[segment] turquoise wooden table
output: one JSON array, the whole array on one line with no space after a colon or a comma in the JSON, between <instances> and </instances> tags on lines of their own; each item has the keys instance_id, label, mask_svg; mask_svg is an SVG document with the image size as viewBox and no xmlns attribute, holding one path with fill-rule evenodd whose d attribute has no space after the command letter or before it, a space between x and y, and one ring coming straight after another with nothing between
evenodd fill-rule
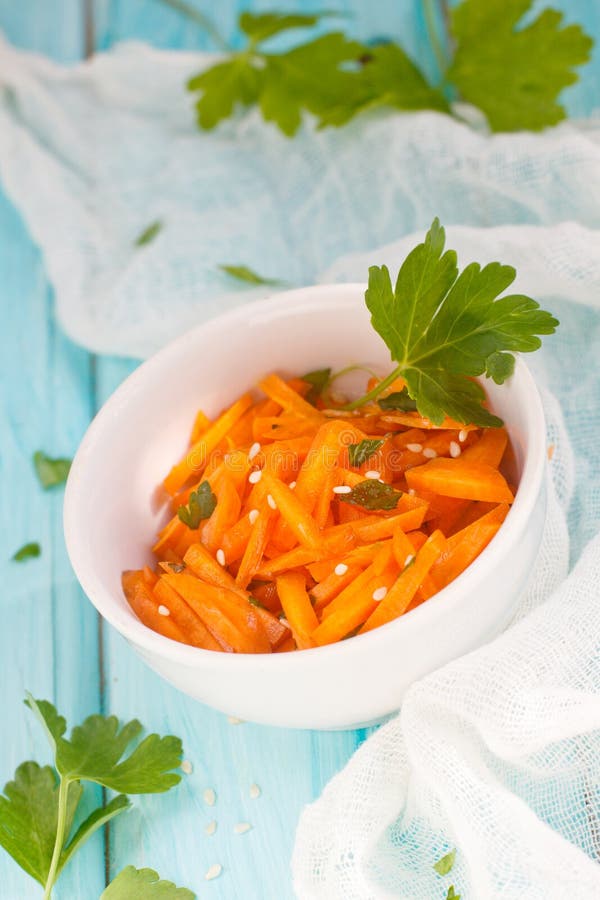
<instances>
[{"instance_id":1,"label":"turquoise wooden table","mask_svg":"<svg viewBox=\"0 0 600 900\"><path fill-rule=\"evenodd\" d=\"M193 770L178 789L167 795L135 800L135 810L119 819L105 834L98 834L68 868L56 893L57 898L97 899L107 881L126 864L150 865L169 878L215 900L286 900L293 895L288 867L300 808L316 796L367 736L367 731L335 733L284 731L246 724L231 724L225 717L182 696L147 669L114 631L103 624L77 585L66 556L61 525L62 493L40 491L30 463L35 449L71 457L94 412L137 363L126 360L91 356L61 335L53 317L53 299L40 256L14 207L0 194L0 301L2 313L0 379L2 579L0 779L7 781L21 760L49 761L41 731L22 704L25 690L54 701L72 724L94 711L112 712L123 718L139 717L149 730L180 735ZM197 25L155 0L0 0L0 27L11 41L68 63L124 39L137 38L165 47L208 48L211 42ZM340 0L325 5L350 12L347 28L363 39L392 33L432 70L420 0ZM271 6L307 10L319 5L306 0L287 0L278 4L222 0L217 4L203 3L226 38L236 43L235 22L239 8L265 9ZM0 896L5 900L20 900L41 896L35 884L0 851ZM571 115L585 115L594 104L600 67L598 52L579 83L564 94ZM586 0L554 0L573 20L585 23L591 34L600 35L600 8ZM19 546L34 539L43 546L42 558L20 566L6 561ZM224 866L221 877L207 884L203 875L215 862ZM202 798L208 786L216 791L217 804L209 809ZM250 822L253 830L243 835L233 834L237 822ZM219 824L214 836L205 835L205 826L214 818ZM261 786L261 797L252 800L248 792L253 782Z\"/></svg>"}]
</instances>

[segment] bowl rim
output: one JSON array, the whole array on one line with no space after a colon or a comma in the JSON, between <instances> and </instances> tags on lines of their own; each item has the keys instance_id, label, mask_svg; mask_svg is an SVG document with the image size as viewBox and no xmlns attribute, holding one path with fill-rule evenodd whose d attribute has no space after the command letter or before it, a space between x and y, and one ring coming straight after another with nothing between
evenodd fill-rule
<instances>
[{"instance_id":1,"label":"bowl rim","mask_svg":"<svg viewBox=\"0 0 600 900\"><path fill-rule=\"evenodd\" d=\"M143 387L147 374L178 357L182 349L227 327L236 325L251 316L275 312L285 316L293 314L291 302L295 299L304 308L314 305L327 294L330 303L338 296L339 306L347 305L349 292L366 290L366 283L350 283L308 286L278 293L264 299L252 301L209 320L175 338L143 362L122 382L101 407L88 427L72 462L64 497L63 522L66 546L72 567L85 594L104 619L138 648L176 664L198 669L206 665L218 668L235 666L237 671L268 665L280 671L302 666L304 659L334 659L360 650L367 651L388 638L394 640L434 619L441 603L450 611L460 603L464 593L470 590L506 551L507 545L515 544L533 511L543 483L546 459L546 436L545 419L540 395L530 370L518 353L513 378L517 378L529 400L531 424L529 446L515 499L505 520L491 542L461 575L427 601L404 615L378 628L344 641L305 650L299 653L245 654L223 653L185 645L155 632L136 618L133 612L127 622L115 614L116 600L88 561L89 554L84 546L82 532L77 526L77 512L88 455L92 453L96 437L112 419L114 409L122 409Z\"/></svg>"}]
</instances>

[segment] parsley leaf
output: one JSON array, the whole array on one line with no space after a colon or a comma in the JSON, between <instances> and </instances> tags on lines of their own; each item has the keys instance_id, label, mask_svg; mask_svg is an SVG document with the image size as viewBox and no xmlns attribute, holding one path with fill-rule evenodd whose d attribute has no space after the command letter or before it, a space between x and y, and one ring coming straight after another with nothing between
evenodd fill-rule
<instances>
[{"instance_id":1,"label":"parsley leaf","mask_svg":"<svg viewBox=\"0 0 600 900\"><path fill-rule=\"evenodd\" d=\"M415 402L410 396L406 388L403 388L401 391L392 393L378 400L378 404L382 410L416 411L417 407Z\"/></svg>"},{"instance_id":2,"label":"parsley leaf","mask_svg":"<svg viewBox=\"0 0 600 900\"><path fill-rule=\"evenodd\" d=\"M280 280L275 278L267 278L260 275L250 268L243 265L235 265L223 264L218 267L228 275L240 281L255 285L280 285L284 283Z\"/></svg>"},{"instance_id":3,"label":"parsley leaf","mask_svg":"<svg viewBox=\"0 0 600 900\"><path fill-rule=\"evenodd\" d=\"M375 107L388 106L403 110L433 109L449 113L449 106L443 94L440 90L429 85L422 73L400 46L391 42L367 49L363 67L359 74L349 81L344 92L339 95L337 103L330 104L320 119L319 126L342 126L357 114Z\"/></svg>"},{"instance_id":4,"label":"parsley leaf","mask_svg":"<svg viewBox=\"0 0 600 900\"><path fill-rule=\"evenodd\" d=\"M455 848L438 860L433 866L434 870L441 876L448 874L452 869L454 865L456 857L456 848Z\"/></svg>"},{"instance_id":5,"label":"parsley leaf","mask_svg":"<svg viewBox=\"0 0 600 900\"><path fill-rule=\"evenodd\" d=\"M41 554L41 548L38 542L32 542L24 545L13 554L12 559L13 561L20 562L33 558L38 558Z\"/></svg>"},{"instance_id":6,"label":"parsley leaf","mask_svg":"<svg viewBox=\"0 0 600 900\"><path fill-rule=\"evenodd\" d=\"M202 95L196 103L196 109L198 125L204 130L211 130L222 120L231 116L235 107L240 104L246 107L257 102L263 80L263 74L245 54L240 54L207 69L190 79L187 86L189 91L201 91Z\"/></svg>"},{"instance_id":7,"label":"parsley leaf","mask_svg":"<svg viewBox=\"0 0 600 900\"><path fill-rule=\"evenodd\" d=\"M562 27L562 13L550 8L542 10L536 18L522 26L521 19L533 6L533 0L463 0L451 13L451 26L456 44L455 56L447 74L447 79L456 86L464 99L480 108L485 114L492 129L496 131L511 131L523 129L539 130L565 119L565 108L557 102L563 88L577 81L576 67L588 61L593 42L578 24Z\"/></svg>"},{"instance_id":8,"label":"parsley leaf","mask_svg":"<svg viewBox=\"0 0 600 900\"><path fill-rule=\"evenodd\" d=\"M134 242L135 246L140 247L151 243L157 236L163 228L163 224L159 219L153 222L143 230Z\"/></svg>"},{"instance_id":9,"label":"parsley leaf","mask_svg":"<svg viewBox=\"0 0 600 900\"><path fill-rule=\"evenodd\" d=\"M30 876L44 886L47 880L54 848L57 828L59 787L56 772L49 766L40 767L36 762L29 761L20 765L15 772L14 780L7 783L4 788L4 795L0 797L0 844ZM69 787L65 805L66 824L64 832L69 833L72 827L76 809L83 791L80 785L74 781Z\"/></svg>"},{"instance_id":10,"label":"parsley leaf","mask_svg":"<svg viewBox=\"0 0 600 900\"><path fill-rule=\"evenodd\" d=\"M72 460L65 458L52 458L48 456L42 451L35 451L33 458L33 463L39 482L44 489L48 489L62 484L66 482L70 469Z\"/></svg>"},{"instance_id":11,"label":"parsley leaf","mask_svg":"<svg viewBox=\"0 0 600 900\"><path fill-rule=\"evenodd\" d=\"M196 896L193 892L185 888L178 888L171 882L161 879L157 872L149 868L137 869L133 866L127 866L116 877L102 893L100 900L193 900Z\"/></svg>"},{"instance_id":12,"label":"parsley leaf","mask_svg":"<svg viewBox=\"0 0 600 900\"><path fill-rule=\"evenodd\" d=\"M385 444L385 439L364 439L356 444L352 444L348 445L348 449L350 465L354 467L359 467L369 459L375 453Z\"/></svg>"},{"instance_id":13,"label":"parsley leaf","mask_svg":"<svg viewBox=\"0 0 600 900\"><path fill-rule=\"evenodd\" d=\"M331 11L324 11L306 14L300 14L280 12L252 13L243 11L239 18L239 24L241 31L255 42L259 43L285 30L314 26L320 19L331 16L337 16L341 14Z\"/></svg>"},{"instance_id":14,"label":"parsley leaf","mask_svg":"<svg viewBox=\"0 0 600 900\"><path fill-rule=\"evenodd\" d=\"M396 490L390 485L374 479L367 479L354 487L350 493L336 495L338 500L370 510L391 510L396 508L402 492Z\"/></svg>"},{"instance_id":15,"label":"parsley leaf","mask_svg":"<svg viewBox=\"0 0 600 900\"><path fill-rule=\"evenodd\" d=\"M187 506L182 505L178 508L177 513L180 520L191 529L196 529L202 520L209 518L217 505L217 497L212 491L209 481L204 481L199 486L196 491L191 493L189 499Z\"/></svg>"},{"instance_id":16,"label":"parsley leaf","mask_svg":"<svg viewBox=\"0 0 600 900\"><path fill-rule=\"evenodd\" d=\"M446 900L461 900L461 895L455 893L454 885L450 885L450 886L447 893Z\"/></svg>"},{"instance_id":17,"label":"parsley leaf","mask_svg":"<svg viewBox=\"0 0 600 900\"><path fill-rule=\"evenodd\" d=\"M318 369L301 376L301 380L309 383L312 386L304 398L313 406L329 384L331 379L331 368Z\"/></svg>"},{"instance_id":18,"label":"parsley leaf","mask_svg":"<svg viewBox=\"0 0 600 900\"><path fill-rule=\"evenodd\" d=\"M155 734L149 735L122 760L127 749L143 730L138 720L133 720L120 727L118 718L93 715L73 729L69 740L64 737L66 730L66 721L48 701L37 701L29 695L26 703L41 722L54 749L56 767L60 775L70 780L81 779L95 782L113 790L131 793L157 793L166 791L180 782L180 776L171 770L179 766L182 754L182 745L180 739L170 736L162 738Z\"/></svg>"},{"instance_id":19,"label":"parsley leaf","mask_svg":"<svg viewBox=\"0 0 600 900\"><path fill-rule=\"evenodd\" d=\"M304 110L321 117L353 89L355 73L346 70L344 66L354 63L358 71L358 61L365 52L364 46L335 31L281 53L266 53L258 47L262 42L284 30L311 25L328 13L317 13L310 15L277 13L253 14L245 12L240 16L240 26L249 39L247 48L191 78L188 83L188 90L202 93L196 104L198 124L202 129L212 129L222 120L231 116L235 108L259 104L264 120L274 122L285 135L292 136L299 128Z\"/></svg>"},{"instance_id":20,"label":"parsley leaf","mask_svg":"<svg viewBox=\"0 0 600 900\"><path fill-rule=\"evenodd\" d=\"M486 374L501 383L508 377L514 364L513 352L531 352L541 347L540 335L552 334L559 322L534 300L522 294L499 296L515 280L515 268L494 262L482 267L472 262L459 274L454 250L444 251L445 232L436 218L423 242L411 251L402 265L393 289L388 268L371 266L365 298L373 326L386 343L398 367L371 392L345 407L351 410L376 397L395 377L403 377L421 415L439 425L447 415L462 423L471 423L481 426L500 426L502 421L483 407L484 390L472 377Z\"/></svg>"}]
</instances>

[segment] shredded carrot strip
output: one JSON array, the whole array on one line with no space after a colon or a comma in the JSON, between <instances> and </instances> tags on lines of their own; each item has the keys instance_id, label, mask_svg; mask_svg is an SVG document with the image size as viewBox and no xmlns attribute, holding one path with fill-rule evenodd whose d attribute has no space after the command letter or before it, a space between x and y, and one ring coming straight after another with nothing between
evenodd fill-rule
<instances>
[{"instance_id":1,"label":"shredded carrot strip","mask_svg":"<svg viewBox=\"0 0 600 900\"><path fill-rule=\"evenodd\" d=\"M217 447L237 421L252 404L252 396L248 392L230 406L210 427L204 434L188 451L180 462L172 468L164 481L164 485L169 494L174 494L192 475L200 473L206 466L210 455Z\"/></svg>"},{"instance_id":2,"label":"shredded carrot strip","mask_svg":"<svg viewBox=\"0 0 600 900\"><path fill-rule=\"evenodd\" d=\"M294 639L301 650L314 646L311 634L319 623L306 590L304 576L299 573L289 572L277 577L277 589L285 616L291 628Z\"/></svg>"},{"instance_id":3,"label":"shredded carrot strip","mask_svg":"<svg viewBox=\"0 0 600 900\"><path fill-rule=\"evenodd\" d=\"M406 610L423 580L443 551L446 542L441 532L436 531L428 539L418 552L413 563L409 562L401 573L393 587L379 605L370 616L362 628L361 633L383 625L402 615Z\"/></svg>"}]
</instances>

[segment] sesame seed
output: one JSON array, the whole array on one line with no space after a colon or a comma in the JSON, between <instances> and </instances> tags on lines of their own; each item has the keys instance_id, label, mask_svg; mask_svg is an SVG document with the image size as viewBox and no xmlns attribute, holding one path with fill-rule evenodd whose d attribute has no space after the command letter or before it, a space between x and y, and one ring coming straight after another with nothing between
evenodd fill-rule
<instances>
[{"instance_id":1,"label":"sesame seed","mask_svg":"<svg viewBox=\"0 0 600 900\"><path fill-rule=\"evenodd\" d=\"M421 452L423 452L423 456L429 459L431 459L436 458L438 454L437 453L433 448L426 448Z\"/></svg>"},{"instance_id":2,"label":"sesame seed","mask_svg":"<svg viewBox=\"0 0 600 900\"><path fill-rule=\"evenodd\" d=\"M249 511L248 516L250 523L250 524L254 524L256 521L259 515L259 510L257 509L253 509Z\"/></svg>"},{"instance_id":3,"label":"sesame seed","mask_svg":"<svg viewBox=\"0 0 600 900\"><path fill-rule=\"evenodd\" d=\"M370 470L366 472L365 473L365 478L368 479L373 480L377 480L381 478L381 474L379 471L375 470Z\"/></svg>"},{"instance_id":4,"label":"sesame seed","mask_svg":"<svg viewBox=\"0 0 600 900\"><path fill-rule=\"evenodd\" d=\"M222 865L218 864L213 864L208 870L205 875L205 880L212 880L220 876L223 870Z\"/></svg>"},{"instance_id":5,"label":"sesame seed","mask_svg":"<svg viewBox=\"0 0 600 900\"><path fill-rule=\"evenodd\" d=\"M460 446L456 441L452 441L449 446L449 450L451 458L456 458L461 455L462 451Z\"/></svg>"},{"instance_id":6,"label":"sesame seed","mask_svg":"<svg viewBox=\"0 0 600 900\"><path fill-rule=\"evenodd\" d=\"M209 806L214 806L216 801L216 795L215 791L211 788L204 789L203 796L204 802Z\"/></svg>"},{"instance_id":7,"label":"sesame seed","mask_svg":"<svg viewBox=\"0 0 600 900\"><path fill-rule=\"evenodd\" d=\"M429 427L431 423L429 422L431 421L425 418L423 420L423 426L425 427Z\"/></svg>"},{"instance_id":8,"label":"sesame seed","mask_svg":"<svg viewBox=\"0 0 600 900\"><path fill-rule=\"evenodd\" d=\"M250 473L248 479L249 483L253 484L257 484L260 480L262 476L262 470L255 470Z\"/></svg>"},{"instance_id":9,"label":"sesame seed","mask_svg":"<svg viewBox=\"0 0 600 900\"><path fill-rule=\"evenodd\" d=\"M261 445L258 441L252 444L248 453L248 460L250 461L255 458L261 449Z\"/></svg>"},{"instance_id":10,"label":"sesame seed","mask_svg":"<svg viewBox=\"0 0 600 900\"><path fill-rule=\"evenodd\" d=\"M291 630L291 627L288 621L285 617L281 616L279 620L283 626Z\"/></svg>"},{"instance_id":11,"label":"sesame seed","mask_svg":"<svg viewBox=\"0 0 600 900\"><path fill-rule=\"evenodd\" d=\"M421 444L419 443L410 443L406 445L406 449L410 451L411 452L418 453L422 452L423 448Z\"/></svg>"},{"instance_id":12,"label":"sesame seed","mask_svg":"<svg viewBox=\"0 0 600 900\"><path fill-rule=\"evenodd\" d=\"M187 775L188 775L192 774L193 768L192 763L188 760L183 760L181 764L181 768L183 772Z\"/></svg>"},{"instance_id":13,"label":"sesame seed","mask_svg":"<svg viewBox=\"0 0 600 900\"><path fill-rule=\"evenodd\" d=\"M225 551L221 548L219 548L216 552L216 559L218 563L222 566L225 566L226 562Z\"/></svg>"},{"instance_id":14,"label":"sesame seed","mask_svg":"<svg viewBox=\"0 0 600 900\"><path fill-rule=\"evenodd\" d=\"M165 606L161 604L161 605L158 606L158 611L161 616L165 616L166 617L170 615L170 610Z\"/></svg>"},{"instance_id":15,"label":"sesame seed","mask_svg":"<svg viewBox=\"0 0 600 900\"><path fill-rule=\"evenodd\" d=\"M206 835L210 836L214 835L217 829L217 820L213 820L206 825L205 830Z\"/></svg>"},{"instance_id":16,"label":"sesame seed","mask_svg":"<svg viewBox=\"0 0 600 900\"><path fill-rule=\"evenodd\" d=\"M293 481L289 483L289 488L293 490L296 486L297 481Z\"/></svg>"},{"instance_id":17,"label":"sesame seed","mask_svg":"<svg viewBox=\"0 0 600 900\"><path fill-rule=\"evenodd\" d=\"M377 602L383 600L387 593L387 587L383 586L374 591L372 595L372 599Z\"/></svg>"},{"instance_id":18,"label":"sesame seed","mask_svg":"<svg viewBox=\"0 0 600 900\"><path fill-rule=\"evenodd\" d=\"M276 511L277 507L277 506L275 501L271 494L268 494L267 498L267 502L270 508Z\"/></svg>"},{"instance_id":19,"label":"sesame seed","mask_svg":"<svg viewBox=\"0 0 600 900\"><path fill-rule=\"evenodd\" d=\"M404 568L405 568L411 564L414 559L414 554L409 554L406 558L404 564Z\"/></svg>"},{"instance_id":20,"label":"sesame seed","mask_svg":"<svg viewBox=\"0 0 600 900\"><path fill-rule=\"evenodd\" d=\"M413 488L409 488L408 493L409 495L414 496L416 493L415 489Z\"/></svg>"},{"instance_id":21,"label":"sesame seed","mask_svg":"<svg viewBox=\"0 0 600 900\"><path fill-rule=\"evenodd\" d=\"M343 563L339 563L335 568L334 571L336 575L341 576L342 576L347 573L348 569L348 565L347 565Z\"/></svg>"},{"instance_id":22,"label":"sesame seed","mask_svg":"<svg viewBox=\"0 0 600 900\"><path fill-rule=\"evenodd\" d=\"M229 724L233 725L237 725L242 724L244 720L234 716L228 716L228 720Z\"/></svg>"},{"instance_id":23,"label":"sesame seed","mask_svg":"<svg viewBox=\"0 0 600 900\"><path fill-rule=\"evenodd\" d=\"M261 790L259 786L255 783L251 785L249 792L250 799L257 799L261 794Z\"/></svg>"},{"instance_id":24,"label":"sesame seed","mask_svg":"<svg viewBox=\"0 0 600 900\"><path fill-rule=\"evenodd\" d=\"M241 835L249 832L252 828L251 824L246 822L241 822L234 825L233 830L235 835Z\"/></svg>"},{"instance_id":25,"label":"sesame seed","mask_svg":"<svg viewBox=\"0 0 600 900\"><path fill-rule=\"evenodd\" d=\"M461 443L465 441L467 437L468 433L465 429L461 429L458 435L458 438Z\"/></svg>"},{"instance_id":26,"label":"sesame seed","mask_svg":"<svg viewBox=\"0 0 600 900\"><path fill-rule=\"evenodd\" d=\"M351 493L352 489L352 488L346 485L341 485L333 487L333 492L336 494L347 494Z\"/></svg>"}]
</instances>

